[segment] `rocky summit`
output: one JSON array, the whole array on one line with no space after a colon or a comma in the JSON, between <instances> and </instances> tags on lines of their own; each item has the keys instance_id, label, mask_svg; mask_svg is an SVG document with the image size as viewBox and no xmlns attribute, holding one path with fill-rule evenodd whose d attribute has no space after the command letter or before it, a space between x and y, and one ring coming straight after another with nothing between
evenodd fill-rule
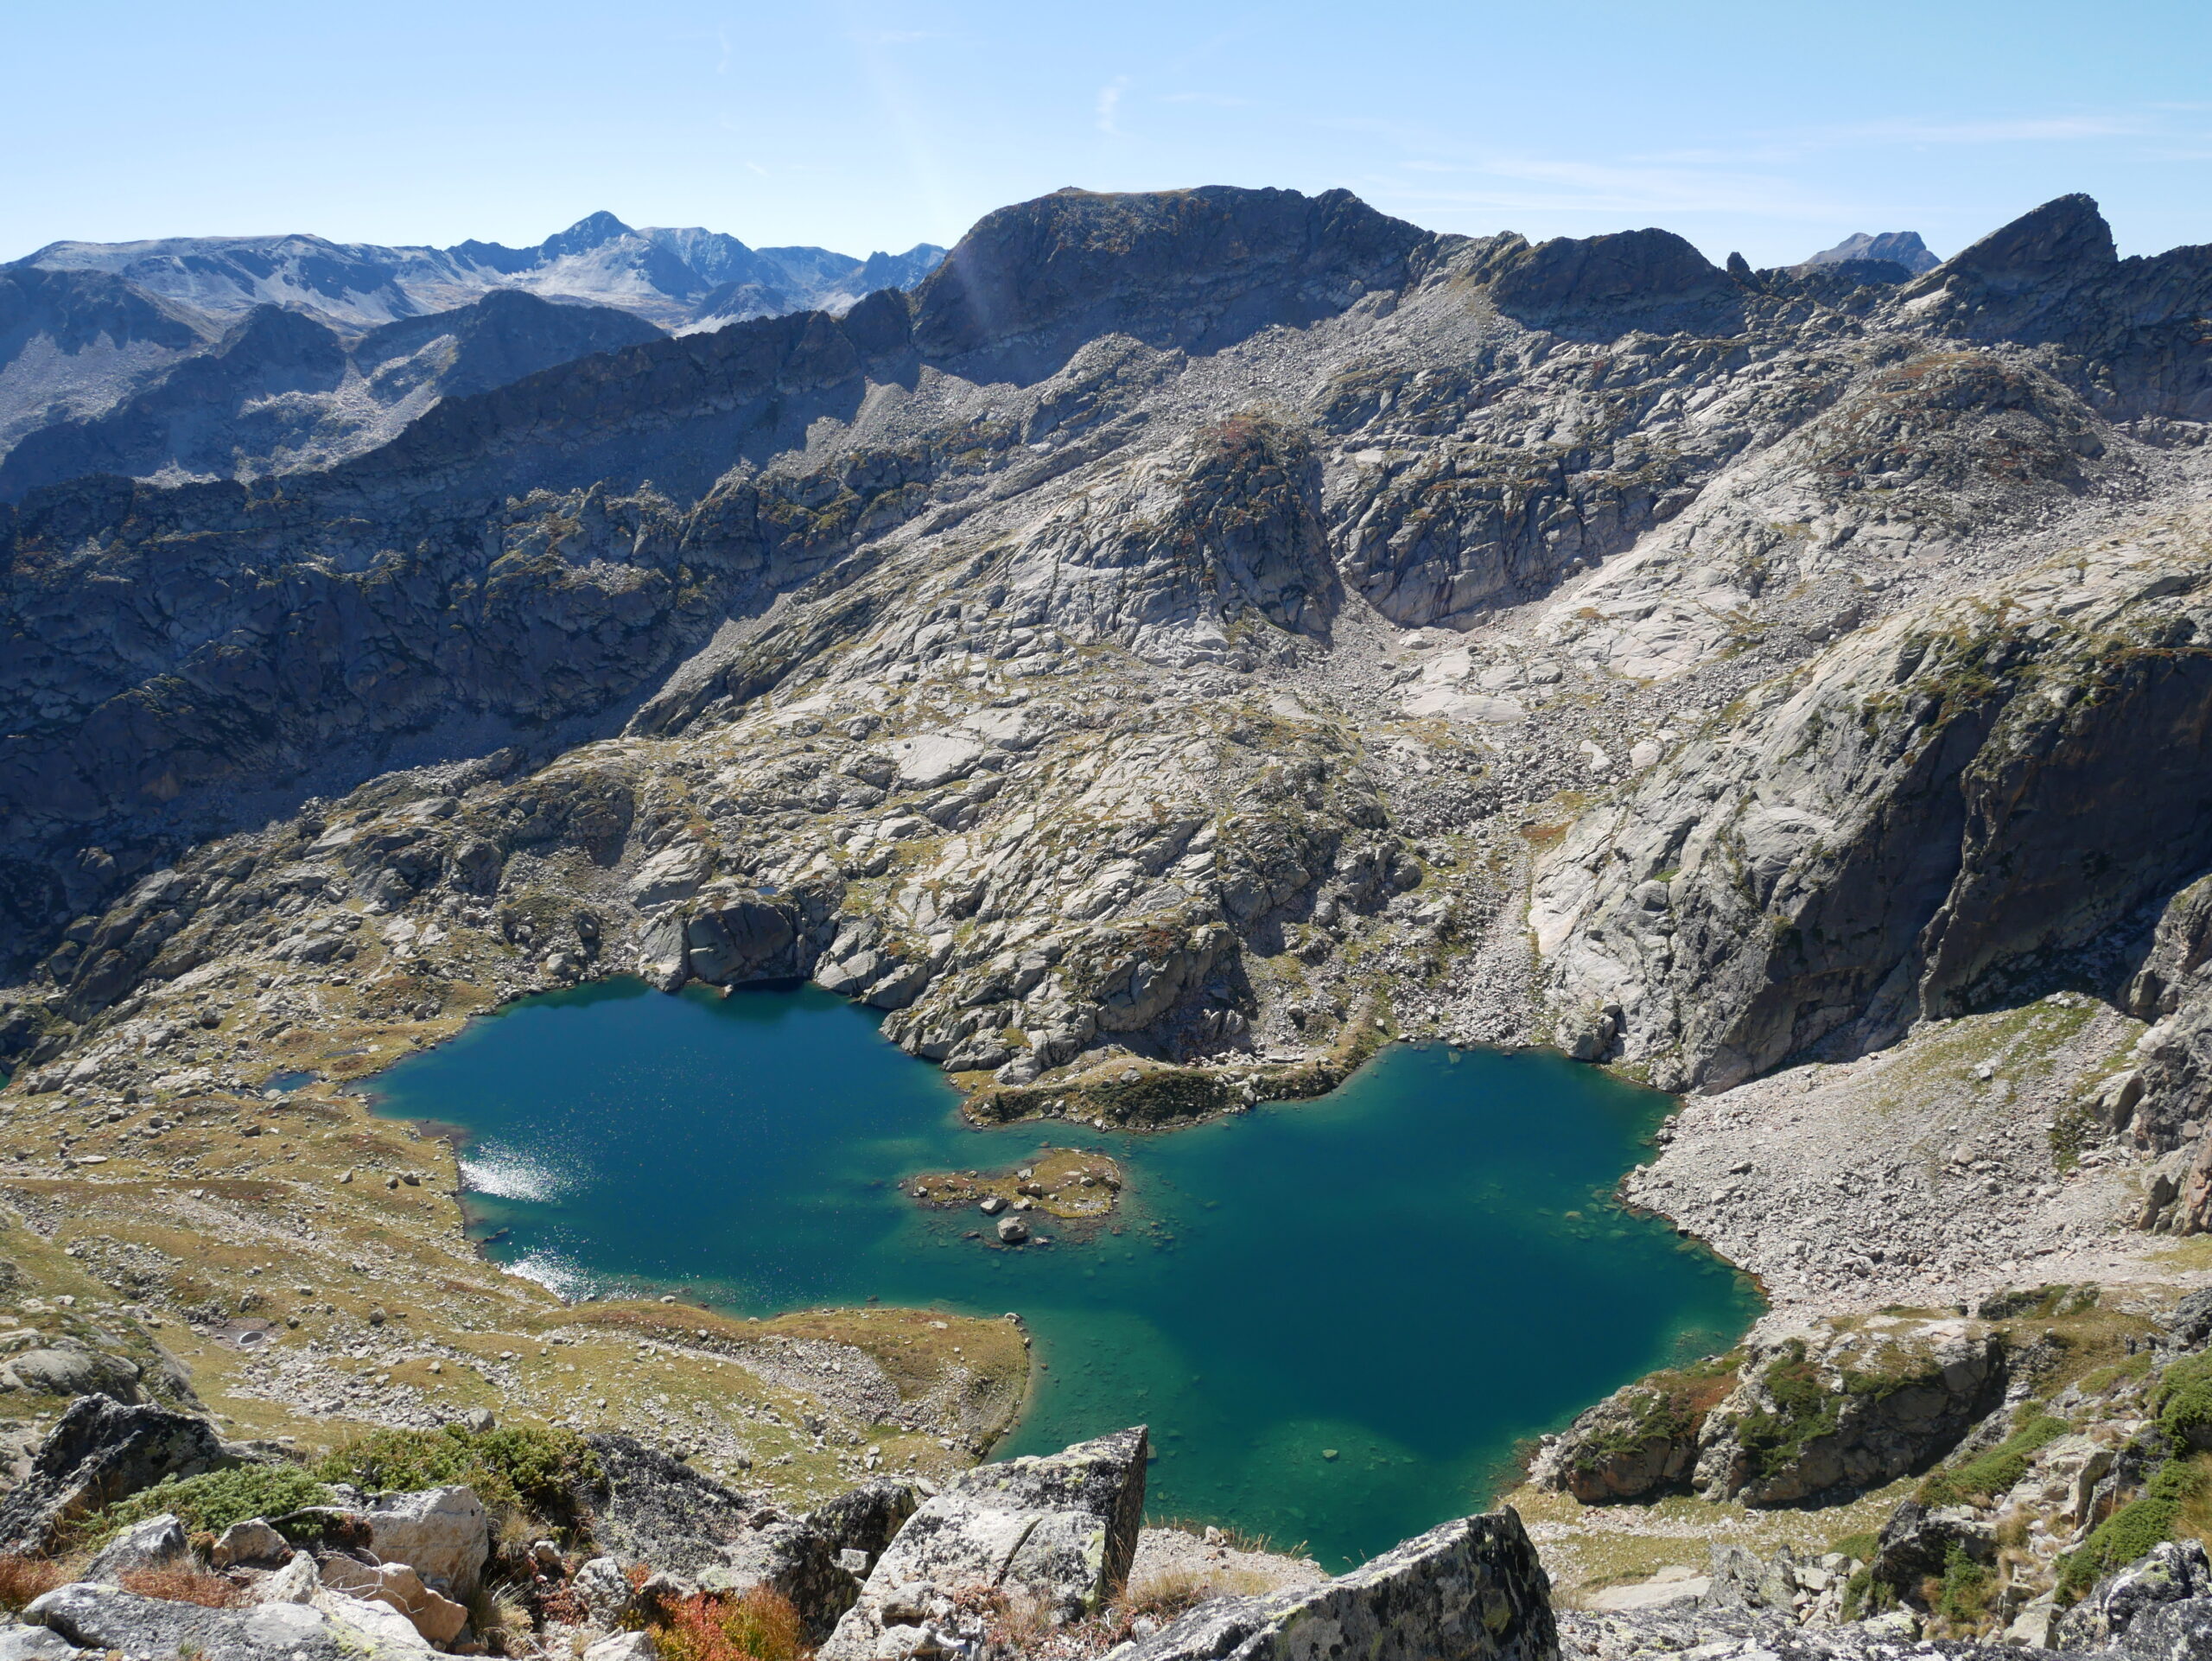
<instances>
[{"instance_id":1,"label":"rocky summit","mask_svg":"<svg viewBox=\"0 0 2212 1661\"><path fill-rule=\"evenodd\" d=\"M592 1411L757 1477L755 1499L705 1499L717 1557L546 1568L537 1626L674 1632L678 1604L769 1585L836 1654L1884 1654L1911 1639L2197 1654L2211 1598L2202 1235L2212 1229L2212 249L2121 258L2094 201L2063 195L1938 263L1910 232L1856 238L1794 268L1718 265L1664 229L1546 241L1434 234L1331 193L1208 188L1119 196L1070 189L987 215L914 287L671 336L508 307L435 347L415 320L347 340L290 313L251 313L219 346L110 413L33 434L0 467L0 1026L24 1426L87 1391L229 1416L270 1461L515 1402L552 1422ZM962 1477L1011 1418L1028 1365L1020 1324L816 1311L761 1327L654 1301L575 1306L486 1266L461 1236L450 1155L340 1090L514 996L623 975L668 990L806 978L885 1012L884 1034L951 1075L971 1117L1161 1128L1330 1089L1387 1041L1550 1046L1686 1098L1624 1193L1758 1276L1771 1310L1742 1346L1632 1384L1536 1450L1514 1510L1445 1524L1341 1581L1235 1586L1216 1562L1191 1613L1127 1602L1143 1436ZM297 1577L318 1596L443 1616L333 1523ZM55 256L14 281L60 319L105 305L149 353L183 349L191 320L141 295L60 290ZM931 1485L860 1547L797 1518L890 1468ZM68 1583L30 1607L66 1642L118 1645L145 1599ZM403 1484L345 1465L331 1506ZM547 262L636 234L587 221ZM27 1427L25 1494L62 1492ZM241 431L284 467L219 464ZM271 1644L340 1641L289 1614ZM311 445L354 419L375 442Z\"/></svg>"}]
</instances>

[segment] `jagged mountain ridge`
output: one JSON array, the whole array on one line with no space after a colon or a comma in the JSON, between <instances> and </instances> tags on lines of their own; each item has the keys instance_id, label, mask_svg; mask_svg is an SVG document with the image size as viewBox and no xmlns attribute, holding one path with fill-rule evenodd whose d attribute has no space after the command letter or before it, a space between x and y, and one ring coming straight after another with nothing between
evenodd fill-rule
<instances>
[{"instance_id":1,"label":"jagged mountain ridge","mask_svg":"<svg viewBox=\"0 0 2212 1661\"><path fill-rule=\"evenodd\" d=\"M1994 825L1975 745L2059 758L2126 705L2093 697L2065 732L2027 725L2026 689L2159 669L2158 800L2185 804L2202 773L2196 721L2212 258L2201 248L2122 262L2087 198L2060 198L1910 283L1718 269L1665 231L1548 242L1435 236L1334 194L1207 189L1130 197L1066 192L987 216L918 291L604 353L439 405L385 447L316 474L166 490L100 478L32 493L7 519L10 693L28 717L0 743L8 904L43 961L16 995L29 1081L125 1076L129 1036L182 976L202 988L282 951L253 920L278 899L299 921L366 915L373 951L504 994L625 966L665 984L800 973L890 1009L889 1034L984 1086L982 1112L1072 1100L1169 1117L1318 1078L1378 1005L1404 1030L1568 1046L1718 1091L1825 1044L1896 1045L1948 1009L2073 979L2121 1000L2162 907L2209 851L2174 834L2065 884ZM1855 690L1807 729L1799 688L1859 686L1875 646L1965 633L1967 678ZM1801 967L1837 905L1888 905L1872 945ZM2079 567L2119 620L2051 626L2049 573ZM2183 1120L2157 1102L2133 1118L2146 1160L2187 1151ZM2126 812L2126 748L2085 787L2082 812ZM1912 952L1952 964L1896 1020ZM1859 817L1800 804L1805 770ZM247 830L309 785L334 799ZM385 1029L441 1031L435 997ZM405 760L445 768L355 787Z\"/></svg>"},{"instance_id":2,"label":"jagged mountain ridge","mask_svg":"<svg viewBox=\"0 0 2212 1661\"><path fill-rule=\"evenodd\" d=\"M659 330L632 314L601 306L555 305L518 290L499 290L467 306L381 326L346 338L307 315L271 305L259 305L213 342L149 373L137 389L95 416L56 421L31 431L0 458L0 500L15 499L31 488L97 472L176 482L319 468L386 441L442 398L474 394L572 359L662 337Z\"/></svg>"},{"instance_id":3,"label":"jagged mountain ridge","mask_svg":"<svg viewBox=\"0 0 2212 1661\"><path fill-rule=\"evenodd\" d=\"M944 251L931 245L861 259L813 247L751 248L732 236L698 228L637 230L600 211L529 249L472 240L446 249L336 243L319 237L172 238L117 244L57 241L24 258L19 265L41 270L104 272L217 318L230 318L263 303L306 311L340 328L366 328L467 304L495 289L516 288L549 298L615 306L672 331L803 309L841 309L879 287L908 287L925 275Z\"/></svg>"}]
</instances>

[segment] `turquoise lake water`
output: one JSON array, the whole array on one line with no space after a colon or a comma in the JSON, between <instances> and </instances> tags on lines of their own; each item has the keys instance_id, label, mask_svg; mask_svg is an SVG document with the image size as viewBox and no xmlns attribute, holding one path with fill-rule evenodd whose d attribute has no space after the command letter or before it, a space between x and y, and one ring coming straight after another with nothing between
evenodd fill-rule
<instances>
[{"instance_id":1,"label":"turquoise lake water","mask_svg":"<svg viewBox=\"0 0 2212 1661\"><path fill-rule=\"evenodd\" d=\"M1160 1136L1106 1135L1055 1122L980 1131L960 1124L944 1076L882 1041L870 1013L816 989L667 996L619 981L520 1002L373 1081L382 1112L459 1127L474 1226L493 1256L568 1292L677 1289L743 1314L864 1299L1026 1318L1044 1365L1033 1405L1000 1454L1045 1451L1139 1421L1153 1427L1152 1515L1231 1524L1344 1567L1486 1499L1517 1439L1541 1433L1643 1371L1727 1347L1758 1314L1755 1292L1721 1262L1608 1200L1669 1100L1553 1055L1394 1047L1335 1093ZM895 1188L903 1175L1014 1164L1045 1142L1108 1149L1125 1166L1122 1233L1077 1241L1046 1219L1052 1246L1001 1251L961 1238L981 1216L924 1211Z\"/></svg>"}]
</instances>

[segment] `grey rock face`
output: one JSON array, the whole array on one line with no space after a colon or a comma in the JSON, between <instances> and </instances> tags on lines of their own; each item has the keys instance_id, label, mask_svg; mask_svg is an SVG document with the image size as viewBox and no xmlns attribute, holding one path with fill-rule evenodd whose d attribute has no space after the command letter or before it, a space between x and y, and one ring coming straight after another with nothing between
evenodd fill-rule
<instances>
[{"instance_id":1,"label":"grey rock face","mask_svg":"<svg viewBox=\"0 0 2212 1661\"><path fill-rule=\"evenodd\" d=\"M475 1590L491 1550L492 1518L474 1492L466 1486L447 1486L419 1492L384 1496L356 1514L369 1531L371 1550L384 1562L405 1564L461 1598Z\"/></svg>"},{"instance_id":2,"label":"grey rock face","mask_svg":"<svg viewBox=\"0 0 2212 1661\"><path fill-rule=\"evenodd\" d=\"M1971 1561L1986 1564L1993 1561L1997 1549L1991 1525L1964 1507L1926 1508L1910 1499L1898 1505L1878 1535L1876 1554L1869 1566L1872 1580L1902 1593L1913 1593L1929 1576L1941 1577L1954 1551L1964 1554Z\"/></svg>"},{"instance_id":3,"label":"grey rock face","mask_svg":"<svg viewBox=\"0 0 2212 1661\"><path fill-rule=\"evenodd\" d=\"M75 1645L57 1632L43 1626L0 1629L0 1661L67 1661L70 1658L93 1653Z\"/></svg>"},{"instance_id":4,"label":"grey rock face","mask_svg":"<svg viewBox=\"0 0 2212 1661\"><path fill-rule=\"evenodd\" d=\"M188 1477L237 1464L206 1420L149 1405L124 1405L99 1395L77 1399L41 1444L29 1476L0 1502L0 1550L34 1554L49 1550L70 1522L153 1485L167 1476Z\"/></svg>"},{"instance_id":5,"label":"grey rock face","mask_svg":"<svg viewBox=\"0 0 2212 1661\"><path fill-rule=\"evenodd\" d=\"M1553 1661L1560 1652L1549 1603L1550 1586L1516 1515L1510 1510L1443 1524L1318 1588L1262 1597L1213 1599L1119 1655L1128 1661L1309 1661L1354 1654L1385 1661L1467 1661L1508 1657L1516 1661Z\"/></svg>"},{"instance_id":6,"label":"grey rock face","mask_svg":"<svg viewBox=\"0 0 2212 1661\"><path fill-rule=\"evenodd\" d=\"M1955 1014L2028 979L2050 956L2084 945L2194 874L2212 853L2177 805L2198 788L2212 687L2195 654L2119 665L2106 642L2195 633L2196 575L2139 555L2098 570L2046 570L2001 586L2016 619L1994 629L1966 621L1974 601L1897 616L1768 690L1743 730L1690 743L1614 811L1585 819L1539 877L1534 920L1570 1030L1577 1034L1617 1007L1619 1054L1665 1057L1663 1082L1722 1090L1849 1026L1858 1050L1889 1042L1915 1017ZM2090 824L2111 821L2110 859L2085 875L2073 856ZM1968 661L2018 666L1998 679L1974 680Z\"/></svg>"},{"instance_id":7,"label":"grey rock face","mask_svg":"<svg viewBox=\"0 0 2212 1661\"><path fill-rule=\"evenodd\" d=\"M727 1548L748 1539L763 1509L696 1470L627 1435L595 1435L588 1439L601 1469L602 1487L585 1496L594 1538L601 1550L622 1564L639 1564L691 1578L721 1562Z\"/></svg>"},{"instance_id":8,"label":"grey rock face","mask_svg":"<svg viewBox=\"0 0 2212 1661\"><path fill-rule=\"evenodd\" d=\"M97 1352L81 1345L28 1350L7 1360L3 1376L17 1388L48 1394L77 1397L97 1394L124 1403L143 1401L138 1365L126 1358Z\"/></svg>"},{"instance_id":9,"label":"grey rock face","mask_svg":"<svg viewBox=\"0 0 2212 1661\"><path fill-rule=\"evenodd\" d=\"M2120 1653L2145 1661L2195 1661L2212 1651L2212 1599L2199 1597L2159 1603L2139 1613L2129 1625L2119 1645Z\"/></svg>"},{"instance_id":10,"label":"grey rock face","mask_svg":"<svg viewBox=\"0 0 2212 1661\"><path fill-rule=\"evenodd\" d=\"M1854 1332L1819 1321L1796 1335L1755 1343L1733 1374L1660 1374L1624 1388L1584 1413L1542 1447L1530 1469L1533 1481L1591 1503L1649 1498L1693 1487L1710 1499L1763 1506L1797 1504L1836 1489L1872 1487L1932 1464L2001 1403L2006 1378L2005 1352L1997 1338L1966 1321L1883 1317Z\"/></svg>"},{"instance_id":11,"label":"grey rock face","mask_svg":"<svg viewBox=\"0 0 2212 1661\"><path fill-rule=\"evenodd\" d=\"M192 1549L177 1517L165 1513L132 1526L98 1552L84 1570L84 1580L120 1584L120 1575L125 1572L189 1567L192 1562Z\"/></svg>"},{"instance_id":12,"label":"grey rock face","mask_svg":"<svg viewBox=\"0 0 2212 1661\"><path fill-rule=\"evenodd\" d=\"M922 1494L911 1482L893 1479L877 1479L838 1496L808 1515L806 1524L822 1534L836 1551L859 1550L873 1563L922 1503Z\"/></svg>"},{"instance_id":13,"label":"grey rock face","mask_svg":"<svg viewBox=\"0 0 2212 1661\"><path fill-rule=\"evenodd\" d=\"M2162 1654L2172 1642L2204 1624L2202 1609L2183 1612L2186 1605L2212 1601L2212 1562L2201 1542L2163 1542L2145 1556L2100 1581L2082 1600L2061 1616L2054 1633L2055 1644L2064 1647L2094 1648L2119 1642L2131 1654ZM2155 1613L2167 1610L2176 1612L2139 1639L2128 1642L2137 1626Z\"/></svg>"},{"instance_id":14,"label":"grey rock face","mask_svg":"<svg viewBox=\"0 0 2212 1661\"><path fill-rule=\"evenodd\" d=\"M887 1627L918 1623L933 1588L949 1591L995 1589L1014 1599L1036 1601L1063 1619L1096 1612L1126 1581L1141 1522L1148 1441L1141 1427L1071 1447L1061 1453L981 1466L960 1474L940 1493L925 1501L893 1537L821 1653L829 1661L870 1656Z\"/></svg>"},{"instance_id":15,"label":"grey rock face","mask_svg":"<svg viewBox=\"0 0 2212 1661\"><path fill-rule=\"evenodd\" d=\"M114 1587L82 1583L64 1586L37 1599L24 1610L25 1619L85 1649L155 1657L194 1652L245 1661L384 1661L394 1655L429 1652L426 1645L411 1650L392 1648L333 1621L321 1611L298 1604L272 1603L242 1611L215 1610L192 1604L147 1598Z\"/></svg>"},{"instance_id":16,"label":"grey rock face","mask_svg":"<svg viewBox=\"0 0 2212 1661\"><path fill-rule=\"evenodd\" d=\"M2002 1401L2005 1377L2003 1349L1993 1336L1934 1323L1888 1334L1862 1347L1831 1343L1825 1349L1795 1340L1755 1347L1737 1390L1707 1418L1700 1440L1696 1482L1707 1497L1760 1505L1789 1504L1836 1489L1874 1486L1932 1463ZM1825 1405L1815 1415L1783 1397L1790 1382L1816 1379L1827 1393Z\"/></svg>"}]
</instances>

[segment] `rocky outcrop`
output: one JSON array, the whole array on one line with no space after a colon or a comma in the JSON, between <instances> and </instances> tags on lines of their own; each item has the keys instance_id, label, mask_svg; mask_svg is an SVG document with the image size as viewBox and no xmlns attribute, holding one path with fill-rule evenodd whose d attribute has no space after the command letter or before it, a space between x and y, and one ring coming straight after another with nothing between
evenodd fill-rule
<instances>
[{"instance_id":1,"label":"rocky outcrop","mask_svg":"<svg viewBox=\"0 0 2212 1661\"><path fill-rule=\"evenodd\" d=\"M386 1661L431 1655L430 1646L402 1615L383 1606L327 1595L318 1607L274 1601L245 1610L213 1609L188 1602L152 1598L107 1585L73 1582L41 1595L23 1610L23 1619L91 1651L137 1655L200 1654L255 1661Z\"/></svg>"},{"instance_id":2,"label":"rocky outcrop","mask_svg":"<svg viewBox=\"0 0 2212 1661\"><path fill-rule=\"evenodd\" d=\"M189 1542L176 1516L164 1513L133 1525L101 1548L82 1571L84 1580L122 1584L121 1576L127 1572L192 1567L193 1555Z\"/></svg>"},{"instance_id":3,"label":"rocky outcrop","mask_svg":"<svg viewBox=\"0 0 2212 1661\"><path fill-rule=\"evenodd\" d=\"M124 1405L95 1394L76 1399L40 1445L27 1477L0 1500L0 1552L39 1553L51 1550L71 1524L100 1508L168 1477L188 1478L240 1463L205 1419L149 1405Z\"/></svg>"},{"instance_id":4,"label":"rocky outcrop","mask_svg":"<svg viewBox=\"0 0 2212 1661\"><path fill-rule=\"evenodd\" d=\"M898 1628L921 1628L938 1593L995 1592L1016 1603L1034 1603L1058 1621L1097 1613L1127 1580L1141 1521L1148 1441L1141 1427L1071 1447L1061 1453L982 1466L963 1473L922 1505L893 1537L821 1653L826 1661L855 1661L900 1641Z\"/></svg>"},{"instance_id":5,"label":"rocky outcrop","mask_svg":"<svg viewBox=\"0 0 2212 1661\"><path fill-rule=\"evenodd\" d=\"M690 1577L719 1560L724 1549L747 1537L760 1509L711 1478L629 1435L601 1433L588 1439L600 1471L600 1482L582 1496L597 1546L625 1565L647 1565Z\"/></svg>"},{"instance_id":6,"label":"rocky outcrop","mask_svg":"<svg viewBox=\"0 0 2212 1661\"><path fill-rule=\"evenodd\" d=\"M877 1555L912 1508L912 1490L890 1482L852 1491L817 1515L799 1520L747 1499L632 1437L607 1435L589 1439L601 1468L601 1484L583 1496L595 1543L618 1575L613 1591L627 1596L618 1571L635 1568L669 1574L712 1592L741 1593L765 1586L791 1602L816 1643L827 1637L859 1594L860 1577L841 1556L849 1548Z\"/></svg>"},{"instance_id":7,"label":"rocky outcrop","mask_svg":"<svg viewBox=\"0 0 2212 1661\"><path fill-rule=\"evenodd\" d=\"M1116 1652L1126 1661L1302 1661L1352 1654L1388 1661L1553 1661L1560 1653L1551 1611L1549 1583L1516 1514L1510 1509L1440 1525L1351 1572L1313 1588L1256 1597L1211 1600L1151 1637Z\"/></svg>"},{"instance_id":8,"label":"rocky outcrop","mask_svg":"<svg viewBox=\"0 0 2212 1661\"><path fill-rule=\"evenodd\" d=\"M1592 1505L1694 1489L1709 1499L1760 1506L1790 1505L1879 1485L1934 1464L2000 1403L2008 1374L2004 1350L1997 1336L1971 1322L1879 1316L1814 1326L1800 1334L1757 1342L1746 1350L1689 1371L1656 1373L1617 1392L1542 1444L1530 1469L1531 1480Z\"/></svg>"},{"instance_id":9,"label":"rocky outcrop","mask_svg":"<svg viewBox=\"0 0 2212 1661\"><path fill-rule=\"evenodd\" d=\"M2212 657L2197 646L2199 567L2171 554L2133 549L2040 570L1974 599L1900 615L1760 693L1737 719L1686 745L1618 806L1580 823L1539 875L1532 920L1563 1015L1560 1041L1578 1053L1650 1060L1663 1083L1723 1090L1847 1029L1849 1054L1890 1042L1910 1022L2033 989L2050 963L2094 941L2193 875L2211 855L2185 809L2212 775ZM2092 833L2102 851L2086 870L2077 850Z\"/></svg>"},{"instance_id":10,"label":"rocky outcrop","mask_svg":"<svg viewBox=\"0 0 2212 1661\"><path fill-rule=\"evenodd\" d=\"M2212 1615L2212 1563L2200 1541L2163 1542L2143 1557L2099 1581L2091 1591L2062 1616L2054 1632L2054 1647L2096 1649L2118 1643L2128 1655L2158 1656L2191 1632L2202 1632Z\"/></svg>"}]
</instances>

